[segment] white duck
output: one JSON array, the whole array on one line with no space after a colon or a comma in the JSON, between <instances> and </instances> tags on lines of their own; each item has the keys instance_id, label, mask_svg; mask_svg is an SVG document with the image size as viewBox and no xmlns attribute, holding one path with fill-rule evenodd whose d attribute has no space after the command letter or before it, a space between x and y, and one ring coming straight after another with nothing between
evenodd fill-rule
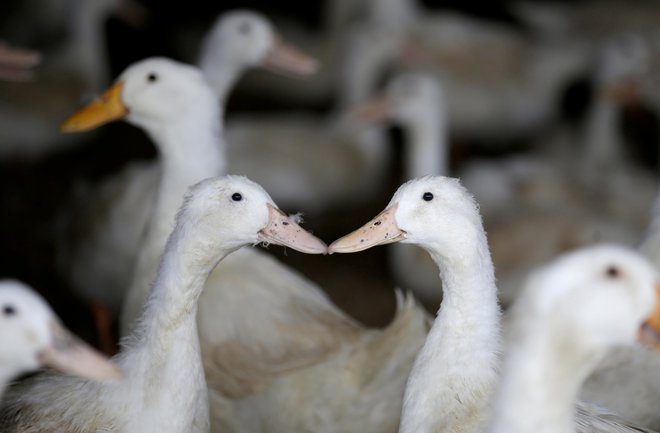
<instances>
[{"instance_id":1,"label":"white duck","mask_svg":"<svg viewBox=\"0 0 660 433\"><path fill-rule=\"evenodd\" d=\"M356 114L367 121L382 121L386 120L396 123L402 127L405 135L403 149L403 169L404 177L409 179L427 175L449 175L449 142L447 109L442 88L436 76L421 72L401 72L391 78L382 94L357 106ZM398 284L411 291L426 304L436 310L442 298L442 293L437 286L438 274L436 265L423 250L416 246L397 243L391 246L388 250L390 267Z\"/></svg>"},{"instance_id":2,"label":"white duck","mask_svg":"<svg viewBox=\"0 0 660 433\"><path fill-rule=\"evenodd\" d=\"M650 329L657 332L660 324L660 294L657 271L648 260L632 249L613 245L598 245L567 253L535 271L529 276L524 289L511 311L509 341L494 405L493 416L486 431L490 433L561 432L568 433L589 427L575 425L575 405L582 383L613 346L630 346L635 340L654 341L648 334ZM645 395L634 396L635 401L643 404ZM609 393L615 394L620 390L614 387Z\"/></svg>"},{"instance_id":3,"label":"white duck","mask_svg":"<svg viewBox=\"0 0 660 433\"><path fill-rule=\"evenodd\" d=\"M83 184L61 217L59 235L68 249L60 253L58 266L75 291L96 306L98 327L108 329L108 317L115 317L118 313L131 277L139 244L152 209L161 173L160 162L133 162L121 172L98 185ZM296 52L282 43L262 16L246 11L234 11L222 15L210 31L200 63L207 69L207 76L214 84L215 97L222 101L220 105L209 96L208 86L199 77L193 78L195 89L187 90L181 89L181 101L173 93L171 99L179 109L176 113L185 113L188 119L175 123L178 127L164 128L156 125L150 133L155 140L161 139L177 143L181 135L191 142L187 146L197 146L200 157L196 158L203 167L190 167L186 179L182 179L170 199L174 201L169 217L164 221L171 221L184 190L191 184L208 176L220 174L225 168L225 153L222 126L224 102L233 84L246 69L264 64L299 73L309 73L314 67L313 61ZM179 147L167 152L194 152ZM162 154L168 161L179 156ZM184 163L187 159L182 156L181 162L164 162L170 164ZM112 342L104 342L103 347L110 348ZM133 316L139 315L140 301ZM201 95L199 101L195 101L195 95ZM77 129L70 125L62 128Z\"/></svg>"},{"instance_id":4,"label":"white duck","mask_svg":"<svg viewBox=\"0 0 660 433\"><path fill-rule=\"evenodd\" d=\"M45 300L26 284L12 279L2 279L0 283L0 340L4 348L0 356L0 396L2 396L9 382L21 374L35 370L43 366L49 366L62 371L91 379L104 380L116 380L121 378L122 374L119 369L65 328Z\"/></svg>"},{"instance_id":5,"label":"white duck","mask_svg":"<svg viewBox=\"0 0 660 433\"><path fill-rule=\"evenodd\" d=\"M318 431L332 431L341 412L344 425L390 432L398 422L403 386L414 356L426 334L428 316L410 299L401 299L397 316L389 327L383 330L366 329L350 318L331 303L321 289L269 255L246 249L231 255L209 277L199 303L198 323L211 395L211 408L214 431L255 431L268 419L269 431L278 432L302 425ZM213 125L220 120L212 108L197 114L186 102L185 92L176 89L174 96L186 108L182 113L176 104L166 104L167 92L181 87L180 81L186 76L201 81L201 76L190 67L161 59L143 61L126 70L117 83L119 87L108 92L102 101L118 108L109 110L128 115L126 119L143 127L155 138L163 159L163 174L152 219L142 244L122 319L123 329L130 329L132 317L141 309L165 242L166 228L171 226L176 210L176 194L196 176L209 176L208 172L220 170L221 153ZM192 92L191 98L198 106L214 96L208 89L203 95ZM69 125L85 123L88 110L70 120ZM352 371L346 381L336 381L336 371ZM328 405L327 395L344 395L335 405ZM384 409L366 418L363 413L372 411L374 404ZM291 416L291 407L306 407L295 417ZM310 398L309 389L328 389ZM188 134L198 134L195 140L184 139ZM158 75L155 81L148 80L151 74ZM168 131L178 131L169 137L164 135ZM98 113L96 104L90 113Z\"/></svg>"},{"instance_id":6,"label":"white duck","mask_svg":"<svg viewBox=\"0 0 660 433\"><path fill-rule=\"evenodd\" d=\"M307 232L280 211L262 188L244 177L227 176L205 180L191 188L177 217L144 311L138 326L115 359L126 375L126 380L111 384L86 381L62 375L39 376L7 394L0 422L2 432L70 431L91 432L101 431L142 432L148 431L171 432L207 432L209 428L208 394L201 361L196 319L198 300L209 274L224 257L242 247L262 242L290 246L295 249L312 253L325 253L325 244Z\"/></svg>"},{"instance_id":7,"label":"white duck","mask_svg":"<svg viewBox=\"0 0 660 433\"><path fill-rule=\"evenodd\" d=\"M359 72L353 72L376 53L382 45L379 35L364 29L361 24L355 24L340 37L346 40L342 58L342 69L347 76L341 80L336 92L342 101L328 114L320 114L297 110L286 113L236 114L227 118L228 164L231 171L243 173L263 184L269 185L269 191L278 202L316 214L332 209L345 208L361 204L378 193L387 176L392 152L386 145L382 128L365 128L351 117L348 103L371 93L371 88L376 80L375 76L353 79Z\"/></svg>"},{"instance_id":8,"label":"white duck","mask_svg":"<svg viewBox=\"0 0 660 433\"><path fill-rule=\"evenodd\" d=\"M477 204L472 196L456 179L439 176L428 176L409 181L400 187L384 211L358 230L332 243L328 249L330 253L357 252L377 245L395 242L413 243L424 247L435 261L442 277L443 300L439 312L424 344L417 357L406 386L399 433L418 432L474 432L483 431L491 411L492 397L498 377L501 325L493 265ZM626 426L613 419L601 418L587 406L581 406L579 422L587 426L579 431L608 431L611 427L626 431Z\"/></svg>"}]
</instances>

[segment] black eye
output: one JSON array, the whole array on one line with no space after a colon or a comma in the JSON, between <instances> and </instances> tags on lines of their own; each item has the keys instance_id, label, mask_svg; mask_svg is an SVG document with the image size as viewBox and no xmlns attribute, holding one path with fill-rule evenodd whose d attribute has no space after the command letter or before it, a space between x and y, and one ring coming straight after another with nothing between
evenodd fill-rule
<instances>
[{"instance_id":1,"label":"black eye","mask_svg":"<svg viewBox=\"0 0 660 433\"><path fill-rule=\"evenodd\" d=\"M5 316L10 317L15 315L16 313L16 309L14 306L10 305L4 305L2 310L4 315Z\"/></svg>"},{"instance_id":2,"label":"black eye","mask_svg":"<svg viewBox=\"0 0 660 433\"><path fill-rule=\"evenodd\" d=\"M241 201L243 197L242 196L240 193L234 193L231 198L232 198L233 201Z\"/></svg>"},{"instance_id":3,"label":"black eye","mask_svg":"<svg viewBox=\"0 0 660 433\"><path fill-rule=\"evenodd\" d=\"M434 197L432 193L428 192L425 192L423 195L423 200L427 201L431 201Z\"/></svg>"},{"instance_id":4,"label":"black eye","mask_svg":"<svg viewBox=\"0 0 660 433\"><path fill-rule=\"evenodd\" d=\"M147 81L152 82L153 82L157 81L158 77L155 73L149 73L147 77Z\"/></svg>"},{"instance_id":5,"label":"black eye","mask_svg":"<svg viewBox=\"0 0 660 433\"><path fill-rule=\"evenodd\" d=\"M606 270L606 275L610 278L618 278L620 275L621 274L619 269L615 266L609 266Z\"/></svg>"},{"instance_id":6,"label":"black eye","mask_svg":"<svg viewBox=\"0 0 660 433\"><path fill-rule=\"evenodd\" d=\"M246 22L243 22L239 24L238 30L240 34L246 35L250 33L251 31L251 27L250 23Z\"/></svg>"}]
</instances>

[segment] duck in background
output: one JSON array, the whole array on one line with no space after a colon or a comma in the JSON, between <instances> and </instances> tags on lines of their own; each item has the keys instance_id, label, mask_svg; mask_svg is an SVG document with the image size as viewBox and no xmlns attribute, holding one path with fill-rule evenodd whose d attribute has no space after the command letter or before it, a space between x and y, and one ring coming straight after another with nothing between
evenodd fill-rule
<instances>
[{"instance_id":1,"label":"duck in background","mask_svg":"<svg viewBox=\"0 0 660 433\"><path fill-rule=\"evenodd\" d=\"M494 268L477 202L457 179L440 176L427 176L407 181L398 189L385 209L378 215L359 229L333 242L328 249L328 253L344 253L361 251L374 246L396 242L413 243L425 248L437 264L442 281L443 297L441 306L423 347L418 354L407 382L399 432L479 432L485 429L490 416L495 388L499 378L501 327ZM639 431L617 417L603 416L603 412L579 402L578 423L580 432Z\"/></svg>"},{"instance_id":2,"label":"duck in background","mask_svg":"<svg viewBox=\"0 0 660 433\"><path fill-rule=\"evenodd\" d=\"M90 379L110 381L122 379L123 375L120 370L105 358L65 328L45 300L30 287L20 281L11 279L2 279L0 283L0 340L3 346L3 350L0 356L0 397L4 394L5 389L12 379L45 366L54 368L67 373Z\"/></svg>"},{"instance_id":3,"label":"duck in background","mask_svg":"<svg viewBox=\"0 0 660 433\"><path fill-rule=\"evenodd\" d=\"M231 171L244 173L267 185L278 201L317 215L329 210L341 208L350 208L360 204L377 194L389 174L392 151L385 144L384 131L380 128L365 128L353 119L347 106L340 106L328 114L314 114L308 111L268 114L230 115L227 120L228 164ZM359 61L370 55L373 47L363 50L366 46L378 44L371 34L362 32L349 34L344 56L346 68L359 67ZM340 90L340 94L363 91L354 86ZM342 98L354 100L354 96L346 96Z\"/></svg>"},{"instance_id":4,"label":"duck in background","mask_svg":"<svg viewBox=\"0 0 660 433\"><path fill-rule=\"evenodd\" d=\"M244 177L226 176L210 178L191 187L181 206L139 324L118 355L114 358L126 376L126 380L116 383L98 383L61 375L40 375L24 382L6 395L0 416L0 429L4 432L69 431L174 432L209 432L209 411L208 394L202 365L196 322L198 299L204 288L207 277L220 261L241 247L261 243L290 246L295 250L317 254L326 252L326 245L283 214L262 188Z\"/></svg>"},{"instance_id":5,"label":"duck in background","mask_svg":"<svg viewBox=\"0 0 660 433\"><path fill-rule=\"evenodd\" d=\"M115 345L111 330L113 321L117 317L130 281L140 242L145 232L161 176L161 165L153 160L129 163L121 172L97 184L81 182L58 219L55 236L63 247L58 255L58 269L74 290L91 304L99 332L100 346L111 354ZM202 95L199 102L187 101L188 118L198 114L203 126L180 139L205 135L199 146L209 142L206 136L212 132L215 136L203 152L208 152L208 160L202 162L206 167L212 160L215 168L206 172L210 175L218 175L225 170L225 152L223 122L224 103L233 84L246 69L270 62L273 68L288 69L293 72L308 73L312 71L314 62L303 55L287 54L295 51L279 41L272 28L262 16L246 11L233 11L222 15L210 31L199 63L205 65L208 79L212 76L215 87L208 89L217 99L213 101L205 94L208 84L201 84L205 90L195 90L194 94ZM172 213L176 210L185 189L194 182L202 179L201 172L188 175L169 200L174 201ZM176 142L179 132L166 132L163 128L153 132L158 136L171 134ZM131 307L134 311L133 320L139 313L144 298ZM70 125L64 129L80 130L80 126ZM186 156L181 156L180 165L189 160ZM218 119L210 119L208 112L216 115ZM99 124L83 126L91 130ZM169 226L161 237L165 240ZM180 102L174 107L183 107Z\"/></svg>"},{"instance_id":6,"label":"duck in background","mask_svg":"<svg viewBox=\"0 0 660 433\"><path fill-rule=\"evenodd\" d=\"M660 288L657 270L648 260L632 249L613 245L598 245L567 253L531 273L520 296L511 310L509 339L494 405L493 414L486 431L490 433L525 433L535 431L569 432L596 430L578 417L576 426L575 406L581 386L587 377L608 354L611 347L629 346L638 339L656 347L660 330ZM644 404L645 394L631 396L635 402ZM614 386L608 393L617 394L620 390ZM635 431L648 431L638 427Z\"/></svg>"},{"instance_id":7,"label":"duck in background","mask_svg":"<svg viewBox=\"0 0 660 433\"><path fill-rule=\"evenodd\" d=\"M494 159L471 159L459 168L464 184L472 191L479 202L484 217L497 274L501 301L505 307L513 302L525 276L533 269L561 252L599 241L608 241L634 246L639 240L648 220L648 207L655 194L656 176L624 154L627 145L621 132L618 116L623 106L634 97L653 97L654 92L645 84L653 75L650 60L653 47L645 40L630 33L612 36L591 58L594 94L583 125L578 127L564 123L556 124L528 153Z\"/></svg>"}]
</instances>

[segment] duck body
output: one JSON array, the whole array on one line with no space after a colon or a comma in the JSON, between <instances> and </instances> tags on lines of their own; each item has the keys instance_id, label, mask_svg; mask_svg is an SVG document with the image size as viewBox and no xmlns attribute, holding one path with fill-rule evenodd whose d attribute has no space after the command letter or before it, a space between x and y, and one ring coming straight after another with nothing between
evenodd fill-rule
<instances>
[{"instance_id":1,"label":"duck body","mask_svg":"<svg viewBox=\"0 0 660 433\"><path fill-rule=\"evenodd\" d=\"M386 174L391 153L384 143L383 131L376 128L362 128L345 115L336 114L326 118L299 113L287 115L239 117L227 120L228 166L230 170L247 174L272 187L273 196L290 206L317 214L325 210L351 206L363 202L365 198L372 197Z\"/></svg>"}]
</instances>

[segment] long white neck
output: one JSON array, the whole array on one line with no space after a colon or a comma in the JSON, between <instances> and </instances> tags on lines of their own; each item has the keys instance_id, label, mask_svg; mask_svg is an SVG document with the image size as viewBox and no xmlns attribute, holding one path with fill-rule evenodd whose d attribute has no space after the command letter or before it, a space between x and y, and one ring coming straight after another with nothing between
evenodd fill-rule
<instances>
[{"instance_id":1,"label":"long white neck","mask_svg":"<svg viewBox=\"0 0 660 433\"><path fill-rule=\"evenodd\" d=\"M209 116L205 114L200 117L192 116L187 120L182 119L171 125L167 125L163 128L149 131L153 140L160 144L160 163L162 167L161 178L156 195L156 200L138 255L131 284L127 293L122 312L122 335L127 335L132 325L141 312L149 291L150 285L156 274L160 258L168 238L173 228L176 214L183 201L183 197L190 186L204 179L222 174L225 170L225 147L221 135L220 118L215 115ZM205 116L209 120L200 122Z\"/></svg>"},{"instance_id":2,"label":"long white neck","mask_svg":"<svg viewBox=\"0 0 660 433\"><path fill-rule=\"evenodd\" d=\"M416 359L406 387L400 428L399 433L464 432L481 432L489 401L497 379L498 357L500 346L500 315L492 261L489 252L485 233L480 226L474 234L474 242L456 246L452 254L453 259L442 256L439 251L427 248L439 268L442 279L443 298L439 312L423 346Z\"/></svg>"},{"instance_id":3,"label":"long white neck","mask_svg":"<svg viewBox=\"0 0 660 433\"><path fill-rule=\"evenodd\" d=\"M423 116L419 116L405 125L406 141L404 148L405 156L404 168L407 180L427 175L449 175L448 154L447 119L443 112L436 107L430 107Z\"/></svg>"},{"instance_id":4,"label":"long white neck","mask_svg":"<svg viewBox=\"0 0 660 433\"><path fill-rule=\"evenodd\" d=\"M581 385L600 358L603 353L594 353L568 341L565 337L553 338L551 334L539 335L526 328L527 334L521 340L512 342L505 361L492 419L488 433L520 433L532 431L543 433L572 433L576 432L575 421L575 406Z\"/></svg>"},{"instance_id":5,"label":"long white neck","mask_svg":"<svg viewBox=\"0 0 660 433\"><path fill-rule=\"evenodd\" d=\"M235 60L225 54L221 50L210 48L204 50L198 62L198 65L206 79L214 90L219 99L221 106L224 110L224 106L231 90L241 75L247 68L243 63Z\"/></svg>"},{"instance_id":6,"label":"long white neck","mask_svg":"<svg viewBox=\"0 0 660 433\"><path fill-rule=\"evenodd\" d=\"M118 359L127 377L126 381L133 389L143 389L143 397L130 402L141 406L130 409L150 416L130 417L128 431L146 431L153 427L138 425L145 419L158 419L161 424L168 425L167 431L205 431L190 426L208 426L209 420L207 391L201 358L196 320L198 299L204 288L209 274L220 260L230 253L232 249L209 246L207 240L196 232L195 227L184 226L193 222L181 221L170 238L142 316ZM180 427L171 429L171 425Z\"/></svg>"}]
</instances>

